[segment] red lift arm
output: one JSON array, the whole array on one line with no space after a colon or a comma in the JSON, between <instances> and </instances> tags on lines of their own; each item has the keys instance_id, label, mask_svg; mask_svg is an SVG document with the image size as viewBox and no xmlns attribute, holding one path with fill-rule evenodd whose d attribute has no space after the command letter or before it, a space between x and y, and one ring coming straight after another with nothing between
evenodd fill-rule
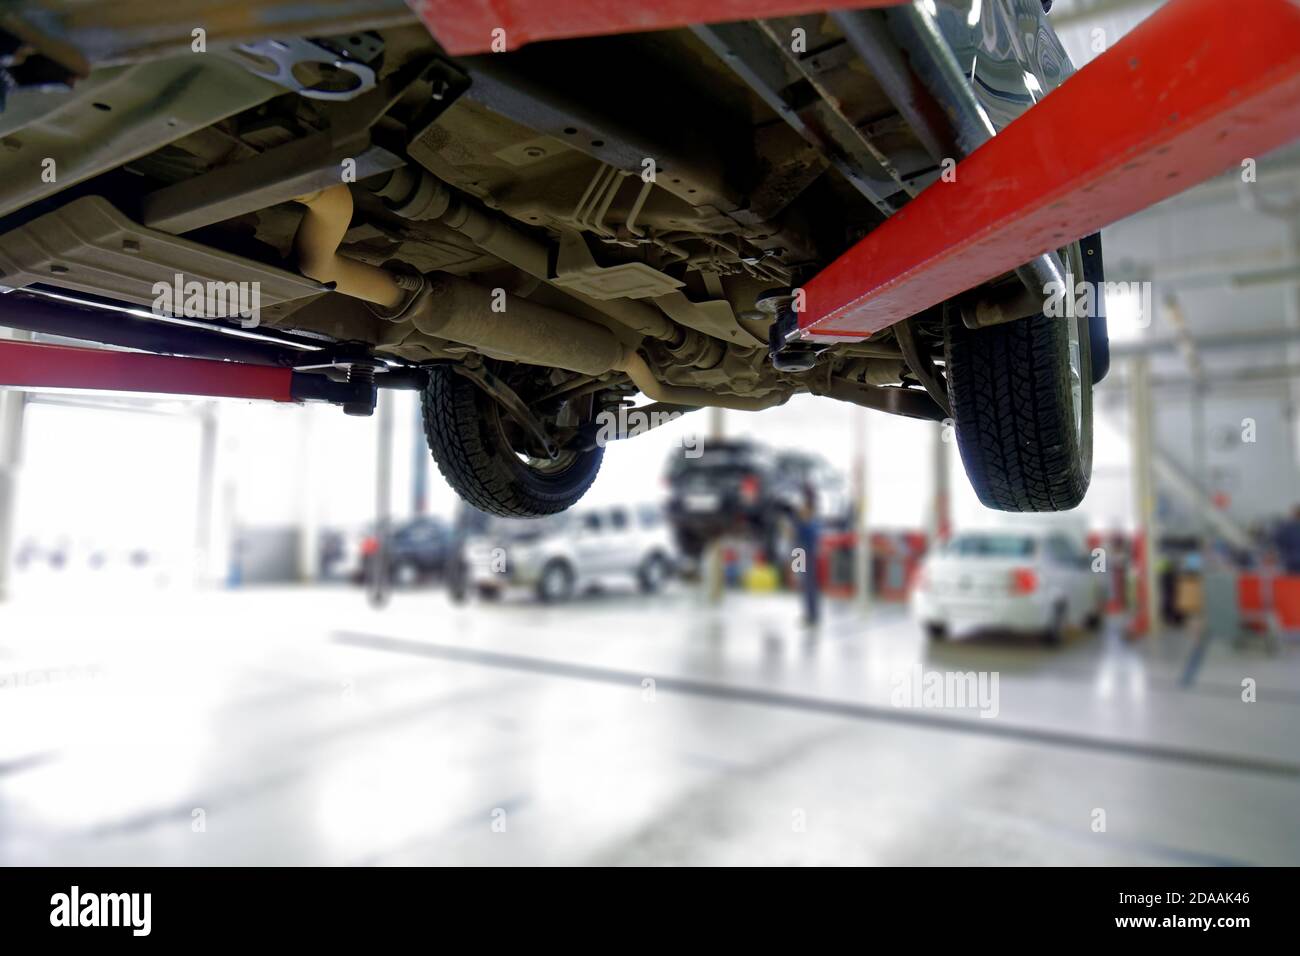
<instances>
[{"instance_id":1,"label":"red lift arm","mask_svg":"<svg viewBox=\"0 0 1300 956\"><path fill-rule=\"evenodd\" d=\"M0 339L0 388L9 387L42 389L63 388L248 399L281 402L323 401L341 406L348 415L370 415L375 406L375 383L373 375L339 382L321 374L268 365L91 348L78 348ZM404 380L400 384L394 377L394 387L412 387Z\"/></svg>"},{"instance_id":2,"label":"red lift arm","mask_svg":"<svg viewBox=\"0 0 1300 956\"><path fill-rule=\"evenodd\" d=\"M1300 136L1300 4L1292 0L1173 0L955 167L955 182L937 182L806 284L806 306L798 320L803 333L832 340L858 340L1153 204Z\"/></svg>"},{"instance_id":3,"label":"red lift arm","mask_svg":"<svg viewBox=\"0 0 1300 956\"><path fill-rule=\"evenodd\" d=\"M158 393L196 396L231 397L287 402L293 402L293 370L241 363L145 354L145 353L69 347L14 341L0 341L0 387L67 388Z\"/></svg>"}]
</instances>

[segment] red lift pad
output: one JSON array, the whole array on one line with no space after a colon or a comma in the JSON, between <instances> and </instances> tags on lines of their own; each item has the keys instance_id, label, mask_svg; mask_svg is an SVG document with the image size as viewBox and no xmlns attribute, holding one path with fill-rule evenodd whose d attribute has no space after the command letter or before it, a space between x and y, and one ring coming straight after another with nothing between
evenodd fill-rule
<instances>
[{"instance_id":1,"label":"red lift pad","mask_svg":"<svg viewBox=\"0 0 1300 956\"><path fill-rule=\"evenodd\" d=\"M444 48L452 55L470 55L497 50L513 50L531 41L669 29L699 23L711 23L797 15L839 9L897 5L900 0L407 0L408 4Z\"/></svg>"},{"instance_id":2,"label":"red lift pad","mask_svg":"<svg viewBox=\"0 0 1300 956\"><path fill-rule=\"evenodd\" d=\"M240 363L10 341L0 341L0 387L65 388L239 398L292 402L293 370Z\"/></svg>"},{"instance_id":3,"label":"red lift pad","mask_svg":"<svg viewBox=\"0 0 1300 956\"><path fill-rule=\"evenodd\" d=\"M1212 177L1300 136L1300 4L1294 0L1172 0L957 166L955 183L938 181L806 284L806 307L799 316L800 328L816 337L858 340Z\"/></svg>"}]
</instances>

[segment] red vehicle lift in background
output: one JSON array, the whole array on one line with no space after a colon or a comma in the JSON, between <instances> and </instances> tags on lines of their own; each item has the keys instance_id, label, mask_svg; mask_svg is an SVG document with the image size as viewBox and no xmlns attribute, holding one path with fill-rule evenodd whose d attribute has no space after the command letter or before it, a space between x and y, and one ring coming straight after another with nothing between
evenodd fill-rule
<instances>
[{"instance_id":1,"label":"red vehicle lift in background","mask_svg":"<svg viewBox=\"0 0 1300 956\"><path fill-rule=\"evenodd\" d=\"M1300 135L1300 5L1292 0L1253 0L1248 4L1208 0L1173 0L958 165L954 182L937 182L809 282L799 324L806 336L858 340L1263 153ZM509 46L533 39L662 28L695 22L762 17L849 6L880 5L879 0L663 0L652 7L609 0L428 0L413 4L439 40L455 53L490 49L493 28L506 29ZM284 375L326 380L281 369L275 378L234 362L176 365L193 360L99 351L73 350L0 342L0 386L109 388L186 393L297 400Z\"/></svg>"}]
</instances>

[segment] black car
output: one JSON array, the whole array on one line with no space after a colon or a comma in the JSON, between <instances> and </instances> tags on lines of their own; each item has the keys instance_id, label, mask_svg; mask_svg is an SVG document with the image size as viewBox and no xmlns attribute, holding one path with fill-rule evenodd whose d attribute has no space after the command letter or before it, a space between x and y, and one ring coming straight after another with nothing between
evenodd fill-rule
<instances>
[{"instance_id":1,"label":"black car","mask_svg":"<svg viewBox=\"0 0 1300 956\"><path fill-rule=\"evenodd\" d=\"M391 579L400 584L411 585L445 577L453 551L452 535L445 522L435 517L421 516L396 526L389 533L387 544L387 561ZM360 581L370 580L372 566L378 552L378 537L372 533L361 541Z\"/></svg>"},{"instance_id":2,"label":"black car","mask_svg":"<svg viewBox=\"0 0 1300 956\"><path fill-rule=\"evenodd\" d=\"M777 452L750 440L710 441L704 454L694 458L675 456L668 470L669 499L666 510L683 554L697 558L706 543L724 533L738 533L755 537L769 554L773 553L781 522L793 516L803 498L805 488L810 487L816 492L820 517L828 524L837 525L848 521L849 500L842 477L818 456L791 452Z\"/></svg>"}]
</instances>

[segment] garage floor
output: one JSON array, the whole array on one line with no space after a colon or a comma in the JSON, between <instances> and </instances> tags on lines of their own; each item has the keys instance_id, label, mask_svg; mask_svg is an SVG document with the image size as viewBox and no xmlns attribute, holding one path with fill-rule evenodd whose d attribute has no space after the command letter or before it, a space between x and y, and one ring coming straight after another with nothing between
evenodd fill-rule
<instances>
[{"instance_id":1,"label":"garage floor","mask_svg":"<svg viewBox=\"0 0 1300 956\"><path fill-rule=\"evenodd\" d=\"M202 595L183 599L104 594L0 607L0 864L452 864L457 863L1300 864L1300 654L1212 645L1188 688L1180 684L1192 647L1188 637L1167 635L1157 650L1078 635L1059 651L996 635L928 648L901 609L880 607L868 625L840 606L816 638L801 631L791 598L730 596L723 611L706 609L685 590L653 599L611 593L550 610L519 602L455 609L438 593L400 595L383 614L366 609L357 591L306 590ZM998 671L997 712L895 708L890 698L914 671ZM1241 702L1242 678L1258 681L1258 703Z\"/></svg>"}]
</instances>

